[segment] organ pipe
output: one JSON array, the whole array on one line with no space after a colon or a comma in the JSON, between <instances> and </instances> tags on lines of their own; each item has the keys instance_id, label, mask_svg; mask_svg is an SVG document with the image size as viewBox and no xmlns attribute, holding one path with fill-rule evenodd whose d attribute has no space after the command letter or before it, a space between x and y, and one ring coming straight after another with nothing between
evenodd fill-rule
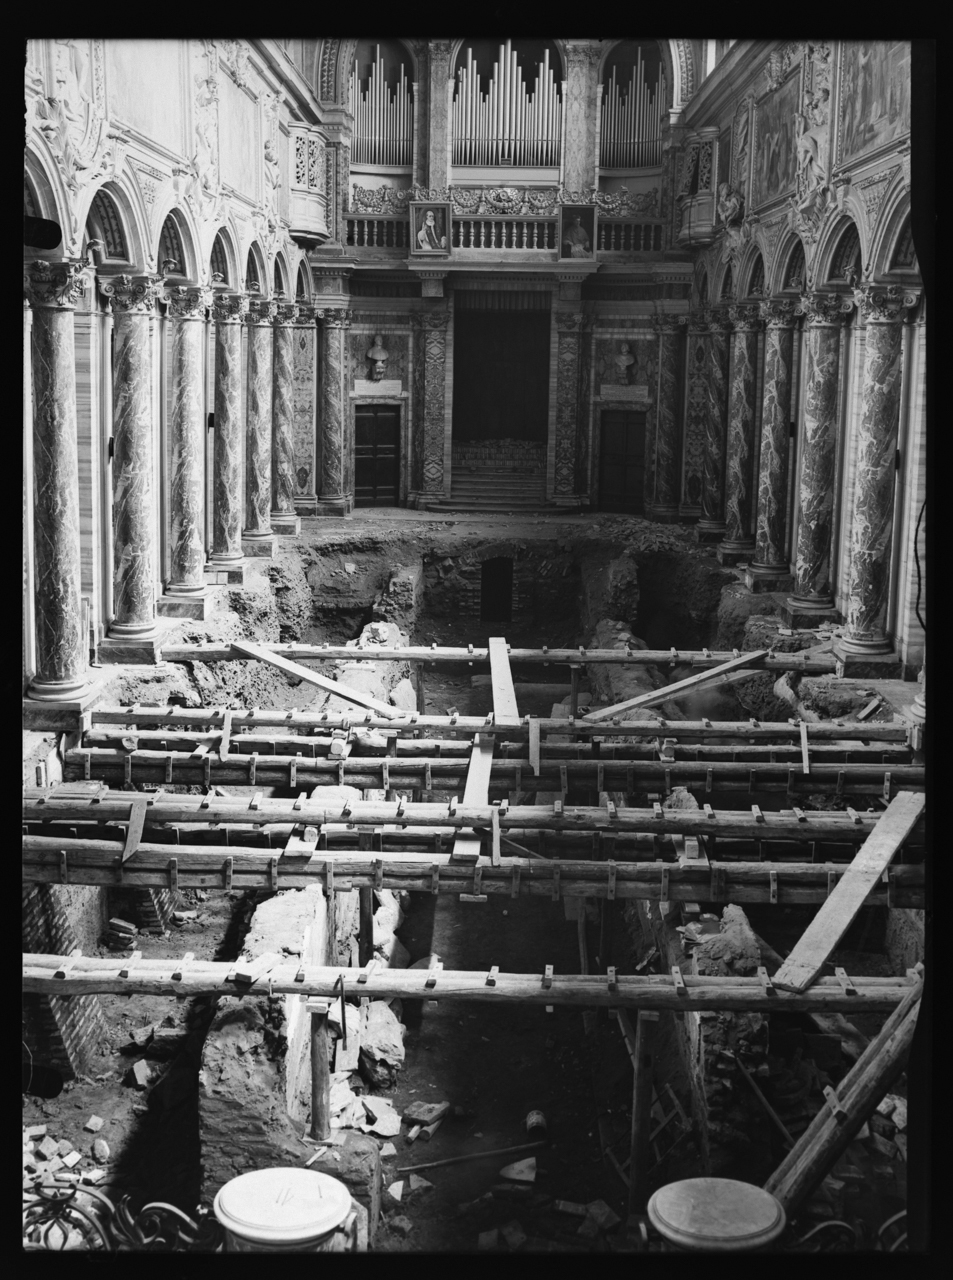
<instances>
[{"instance_id":1,"label":"organ pipe","mask_svg":"<svg viewBox=\"0 0 953 1280\"><path fill-rule=\"evenodd\" d=\"M388 88L383 58L377 45L366 86L362 86L356 61L349 82L349 107L354 119L354 135L352 141L352 162L388 165L409 165L412 161L412 134L413 128L412 87L407 78L405 66L401 65L398 86L392 91Z\"/></svg>"},{"instance_id":2,"label":"organ pipe","mask_svg":"<svg viewBox=\"0 0 953 1280\"><path fill-rule=\"evenodd\" d=\"M537 67L532 86L525 80L511 41L506 41L498 50L486 93L481 93L478 67L471 50L467 50L466 62L459 70L455 86L452 115L454 164L493 165L505 161L518 165L550 166L558 164L560 108L559 97L547 50Z\"/></svg>"},{"instance_id":3,"label":"organ pipe","mask_svg":"<svg viewBox=\"0 0 953 1280\"><path fill-rule=\"evenodd\" d=\"M662 103L664 96L664 79L661 74L654 89L647 83L646 68L639 51L627 87L617 80L617 68L613 68L608 83L604 86L601 115L600 163L607 168L635 168L658 164L661 157L660 131Z\"/></svg>"}]
</instances>

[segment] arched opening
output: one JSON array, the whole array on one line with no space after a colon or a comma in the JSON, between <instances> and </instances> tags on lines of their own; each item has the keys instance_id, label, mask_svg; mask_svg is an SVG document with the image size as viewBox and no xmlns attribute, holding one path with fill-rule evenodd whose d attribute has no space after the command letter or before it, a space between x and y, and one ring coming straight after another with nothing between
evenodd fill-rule
<instances>
[{"instance_id":1,"label":"arched opening","mask_svg":"<svg viewBox=\"0 0 953 1280\"><path fill-rule=\"evenodd\" d=\"M722 282L720 298L725 301L730 300L734 298L734 289L732 267L729 265L726 270Z\"/></svg>"},{"instance_id":2,"label":"arched opening","mask_svg":"<svg viewBox=\"0 0 953 1280\"><path fill-rule=\"evenodd\" d=\"M495 557L481 562L481 573L480 619L486 622L510 622L512 618L513 572L513 561L511 557Z\"/></svg>"},{"instance_id":3,"label":"arched opening","mask_svg":"<svg viewBox=\"0 0 953 1280\"><path fill-rule=\"evenodd\" d=\"M303 264L299 264L296 281L296 301L301 302L308 301L307 279Z\"/></svg>"},{"instance_id":4,"label":"arched opening","mask_svg":"<svg viewBox=\"0 0 953 1280\"><path fill-rule=\"evenodd\" d=\"M663 62L657 41L626 40L615 46L606 60L602 77L603 90L600 141L600 163L601 167L629 170L661 164L661 123L666 95Z\"/></svg>"},{"instance_id":5,"label":"arched opening","mask_svg":"<svg viewBox=\"0 0 953 1280\"><path fill-rule=\"evenodd\" d=\"M698 303L704 305L708 300L708 272L703 270L698 287Z\"/></svg>"},{"instance_id":6,"label":"arched opening","mask_svg":"<svg viewBox=\"0 0 953 1280\"><path fill-rule=\"evenodd\" d=\"M353 116L351 163L397 166L409 166L412 162L413 127L413 65L409 54L398 40L360 40L357 44L349 81L349 109Z\"/></svg>"},{"instance_id":7,"label":"arched opening","mask_svg":"<svg viewBox=\"0 0 953 1280\"><path fill-rule=\"evenodd\" d=\"M187 276L187 267L181 234L175 219L170 213L164 221L160 234L159 251L159 265L163 274L167 276Z\"/></svg>"},{"instance_id":8,"label":"arched opening","mask_svg":"<svg viewBox=\"0 0 953 1280\"><path fill-rule=\"evenodd\" d=\"M210 258L210 267L212 285L226 286L232 283L229 277L229 267L227 250L221 232L217 233L213 242Z\"/></svg>"},{"instance_id":9,"label":"arched opening","mask_svg":"<svg viewBox=\"0 0 953 1280\"><path fill-rule=\"evenodd\" d=\"M105 191L101 190L94 195L87 218L87 234L90 240L97 240L102 244L101 255L106 262L120 261L125 262L129 261L129 254L124 230L118 208L112 198Z\"/></svg>"},{"instance_id":10,"label":"arched opening","mask_svg":"<svg viewBox=\"0 0 953 1280\"><path fill-rule=\"evenodd\" d=\"M783 289L799 290L804 288L806 281L805 258L803 245L799 239L792 250L785 269L782 284Z\"/></svg>"},{"instance_id":11,"label":"arched opening","mask_svg":"<svg viewBox=\"0 0 953 1280\"><path fill-rule=\"evenodd\" d=\"M62 233L59 223L43 217L40 202L29 178L25 176L24 181L24 247L40 250L49 250L58 247L62 240Z\"/></svg>"},{"instance_id":12,"label":"arched opening","mask_svg":"<svg viewBox=\"0 0 953 1280\"><path fill-rule=\"evenodd\" d=\"M283 269L279 259L276 258L274 265L273 280L274 297L282 297L286 296L285 281Z\"/></svg>"},{"instance_id":13,"label":"arched opening","mask_svg":"<svg viewBox=\"0 0 953 1280\"><path fill-rule=\"evenodd\" d=\"M893 271L897 270L904 271L918 271L918 263L914 243L912 229L912 221L908 215L898 238L891 257L888 270Z\"/></svg>"},{"instance_id":14,"label":"arched opening","mask_svg":"<svg viewBox=\"0 0 953 1280\"><path fill-rule=\"evenodd\" d=\"M484 38L462 41L455 63L452 111L452 161L454 165L504 166L521 165L551 167L559 164L562 103L561 96L562 66L558 51L553 41L537 40L504 41Z\"/></svg>"},{"instance_id":15,"label":"arched opening","mask_svg":"<svg viewBox=\"0 0 953 1280\"><path fill-rule=\"evenodd\" d=\"M860 279L861 271L861 247L858 229L852 221L845 229L840 238L831 257L831 264L828 278L831 283L845 281L849 283Z\"/></svg>"},{"instance_id":16,"label":"arched opening","mask_svg":"<svg viewBox=\"0 0 953 1280\"><path fill-rule=\"evenodd\" d=\"M758 252L751 269L747 293L748 297L764 297L765 283L765 273L763 257Z\"/></svg>"},{"instance_id":17,"label":"arched opening","mask_svg":"<svg viewBox=\"0 0 953 1280\"><path fill-rule=\"evenodd\" d=\"M262 262L253 245L249 250L246 262L245 279L245 289L249 294L263 294L262 282L265 278Z\"/></svg>"}]
</instances>

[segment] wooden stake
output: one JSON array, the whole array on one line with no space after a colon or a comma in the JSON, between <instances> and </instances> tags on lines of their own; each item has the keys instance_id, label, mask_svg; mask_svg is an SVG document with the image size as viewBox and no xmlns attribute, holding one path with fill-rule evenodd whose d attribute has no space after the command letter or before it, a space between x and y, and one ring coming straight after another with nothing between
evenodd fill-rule
<instances>
[{"instance_id":1,"label":"wooden stake","mask_svg":"<svg viewBox=\"0 0 953 1280\"><path fill-rule=\"evenodd\" d=\"M328 1047L328 1004L322 1001L308 1000L307 1005L311 1021L311 1077L312 1083L310 1136L320 1142L330 1138L330 1081Z\"/></svg>"},{"instance_id":2,"label":"wooden stake","mask_svg":"<svg viewBox=\"0 0 953 1280\"><path fill-rule=\"evenodd\" d=\"M657 1012L640 1010L637 1015L633 1061L634 1068L631 1131L631 1150L629 1170L629 1212L643 1212L647 1196L646 1178L650 1166L649 1151L654 1063L653 1065L655 1035L659 1016Z\"/></svg>"}]
</instances>

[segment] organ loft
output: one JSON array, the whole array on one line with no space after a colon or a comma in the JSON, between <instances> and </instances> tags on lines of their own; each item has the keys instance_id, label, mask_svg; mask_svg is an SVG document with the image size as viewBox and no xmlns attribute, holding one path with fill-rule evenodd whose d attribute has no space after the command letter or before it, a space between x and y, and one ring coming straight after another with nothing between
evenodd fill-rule
<instances>
[{"instance_id":1,"label":"organ loft","mask_svg":"<svg viewBox=\"0 0 953 1280\"><path fill-rule=\"evenodd\" d=\"M916 201L932 157L917 105L934 80L930 40L375 38L30 39L25 42L22 695L24 1248L109 1252L904 1252L929 1248L930 1097L923 1057L930 1012L926 680L929 217Z\"/></svg>"}]
</instances>

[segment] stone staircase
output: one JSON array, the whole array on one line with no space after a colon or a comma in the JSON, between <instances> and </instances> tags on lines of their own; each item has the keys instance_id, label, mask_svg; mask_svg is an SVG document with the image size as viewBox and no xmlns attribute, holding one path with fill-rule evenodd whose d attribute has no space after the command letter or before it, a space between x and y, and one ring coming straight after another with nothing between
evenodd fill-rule
<instances>
[{"instance_id":1,"label":"stone staircase","mask_svg":"<svg viewBox=\"0 0 953 1280\"><path fill-rule=\"evenodd\" d=\"M428 509L450 511L511 512L543 511L551 509L545 498L545 472L538 467L515 464L494 465L486 464L469 466L465 464L453 468L451 497L427 504Z\"/></svg>"}]
</instances>

